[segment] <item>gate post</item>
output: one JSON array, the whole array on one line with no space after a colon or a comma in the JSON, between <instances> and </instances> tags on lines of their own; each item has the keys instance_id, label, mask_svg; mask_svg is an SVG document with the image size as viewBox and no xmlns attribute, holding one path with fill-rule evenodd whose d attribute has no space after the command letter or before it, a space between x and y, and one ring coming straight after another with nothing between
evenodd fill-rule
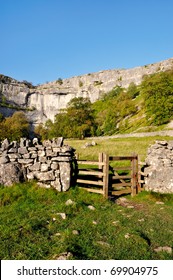
<instances>
[{"instance_id":1,"label":"gate post","mask_svg":"<svg viewBox=\"0 0 173 280\"><path fill-rule=\"evenodd\" d=\"M137 155L133 155L133 157L131 161L132 170L131 173L131 195L134 196L137 194L137 185L138 183L137 181L138 177L137 179L138 172L137 167L138 169L138 159Z\"/></svg>"},{"instance_id":2,"label":"gate post","mask_svg":"<svg viewBox=\"0 0 173 280\"><path fill-rule=\"evenodd\" d=\"M109 182L109 157L108 155L104 153L103 156L103 163L104 161L103 170L103 196L106 198L108 198L108 194L109 188L108 190Z\"/></svg>"}]
</instances>

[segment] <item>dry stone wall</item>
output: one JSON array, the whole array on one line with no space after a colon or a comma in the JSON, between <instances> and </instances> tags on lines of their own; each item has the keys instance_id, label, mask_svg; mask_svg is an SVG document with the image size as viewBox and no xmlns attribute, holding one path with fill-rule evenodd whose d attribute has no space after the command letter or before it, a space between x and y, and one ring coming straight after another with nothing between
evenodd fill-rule
<instances>
[{"instance_id":1,"label":"dry stone wall","mask_svg":"<svg viewBox=\"0 0 173 280\"><path fill-rule=\"evenodd\" d=\"M0 184L7 186L11 185L15 182L18 182L28 180L32 180L36 179L41 187L45 187L48 188L52 187L58 191L67 191L70 187L72 175L72 170L74 155L74 151L75 151L72 147L63 145L63 138L59 138L52 140L43 141L43 143L39 143L38 139L34 138L32 141L25 138L21 138L20 142L14 141L10 143L6 138L2 143L1 141L0 152Z\"/></svg>"},{"instance_id":2,"label":"dry stone wall","mask_svg":"<svg viewBox=\"0 0 173 280\"><path fill-rule=\"evenodd\" d=\"M173 193L173 141L156 141L156 143L149 148L147 157L145 161L146 165L144 169L145 179L145 189L149 191L151 191L163 193Z\"/></svg>"}]
</instances>

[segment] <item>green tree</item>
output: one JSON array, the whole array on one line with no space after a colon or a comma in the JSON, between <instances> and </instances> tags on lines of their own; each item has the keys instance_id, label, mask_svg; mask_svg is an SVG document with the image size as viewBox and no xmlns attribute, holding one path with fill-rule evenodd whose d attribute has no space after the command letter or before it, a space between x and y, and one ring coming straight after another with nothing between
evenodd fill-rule
<instances>
[{"instance_id":1,"label":"green tree","mask_svg":"<svg viewBox=\"0 0 173 280\"><path fill-rule=\"evenodd\" d=\"M143 94L145 101L145 105L146 113L148 120L150 124L160 125L168 122L172 119L173 115L173 71L166 71L168 72L163 72L154 74L150 76L146 76L143 81L141 85L141 93Z\"/></svg>"},{"instance_id":2,"label":"green tree","mask_svg":"<svg viewBox=\"0 0 173 280\"><path fill-rule=\"evenodd\" d=\"M12 117L9 117L3 120L0 124L0 139L2 140L6 138L7 138L11 141L14 140L18 140L22 137L28 137L29 135L29 123L24 113L19 111L20 112L15 112Z\"/></svg>"}]
</instances>

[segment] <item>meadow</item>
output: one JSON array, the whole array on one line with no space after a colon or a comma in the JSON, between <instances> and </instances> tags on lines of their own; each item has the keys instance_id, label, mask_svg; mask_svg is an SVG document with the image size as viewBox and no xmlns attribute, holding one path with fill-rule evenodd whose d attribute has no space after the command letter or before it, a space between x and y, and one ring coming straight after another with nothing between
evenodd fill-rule
<instances>
[{"instance_id":1,"label":"meadow","mask_svg":"<svg viewBox=\"0 0 173 280\"><path fill-rule=\"evenodd\" d=\"M134 197L128 195L122 198L112 198L106 199L101 195L87 192L81 189L76 186L72 186L68 192L60 193L52 189L45 189L38 187L34 181L19 184L9 187L0 186L0 215L1 219L0 228L0 259L21 260L21 259L34 260L55 260L60 258L65 255L70 259L79 260L97 260L101 259L106 260L112 259L123 260L171 260L173 257L173 195L169 194L166 195L143 191ZM106 139L99 138L95 141L97 145L84 148L86 142L91 143L92 139L78 140L65 140L65 143L75 148L80 157L86 159L98 159L98 152L105 152L111 155L130 155L133 153L138 153L143 161L146 155L148 146L154 143L156 139L160 141L163 137L148 137L146 138ZM168 140L172 138L167 137L163 138Z\"/></svg>"},{"instance_id":2,"label":"meadow","mask_svg":"<svg viewBox=\"0 0 173 280\"><path fill-rule=\"evenodd\" d=\"M126 200L119 204L114 200L106 200L101 195L89 193L75 186L65 193L59 193L52 189L43 189L36 186L35 182L19 184L12 187L0 187L0 214L1 218L0 231L0 259L20 260L22 259L35 260L55 260L64 255L68 255L69 259L79 260L88 259L98 260L100 259L107 260L111 259L124 260L128 259L137 260L145 259L150 260L160 260L172 259L173 255L172 251L173 243L173 195L160 195L152 193L143 192L134 197L126 196Z\"/></svg>"},{"instance_id":3,"label":"meadow","mask_svg":"<svg viewBox=\"0 0 173 280\"><path fill-rule=\"evenodd\" d=\"M139 138L135 137L123 138L113 138L105 137L107 138L102 137L94 138L92 141L92 138L84 139L85 140L67 139L65 140L65 144L67 144L71 146L75 149L76 149L76 153L79 154L79 158L82 159L93 160L97 160L98 158L98 154L101 152L106 153L111 156L130 156L134 154L138 154L141 161L145 160L147 154L147 150L150 145L154 144L156 140L173 140L173 137L165 136L151 136L149 137L143 137ZM92 146L85 147L86 143L90 144L94 141L96 145Z\"/></svg>"}]
</instances>

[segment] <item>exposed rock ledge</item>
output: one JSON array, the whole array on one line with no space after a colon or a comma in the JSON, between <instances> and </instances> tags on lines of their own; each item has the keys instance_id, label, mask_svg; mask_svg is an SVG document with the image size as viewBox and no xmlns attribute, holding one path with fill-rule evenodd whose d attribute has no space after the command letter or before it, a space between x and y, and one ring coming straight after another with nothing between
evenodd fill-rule
<instances>
[{"instance_id":1,"label":"exposed rock ledge","mask_svg":"<svg viewBox=\"0 0 173 280\"><path fill-rule=\"evenodd\" d=\"M141 83L143 76L162 71L165 71L173 68L173 58L161 62L125 70L123 69L107 70L81 76L74 77L67 79L59 80L38 86L33 86L26 82L21 82L3 75L0 75L0 91L1 105L0 110L5 116L9 116L13 114L16 109L24 109L29 120L34 125L45 122L48 119L54 120L54 116L58 113L60 109L65 108L70 100L75 97L88 97L93 102L100 98L102 94L109 91L116 86L121 86L127 88L132 81L137 85ZM3 107L2 99L5 100Z\"/></svg>"}]
</instances>

